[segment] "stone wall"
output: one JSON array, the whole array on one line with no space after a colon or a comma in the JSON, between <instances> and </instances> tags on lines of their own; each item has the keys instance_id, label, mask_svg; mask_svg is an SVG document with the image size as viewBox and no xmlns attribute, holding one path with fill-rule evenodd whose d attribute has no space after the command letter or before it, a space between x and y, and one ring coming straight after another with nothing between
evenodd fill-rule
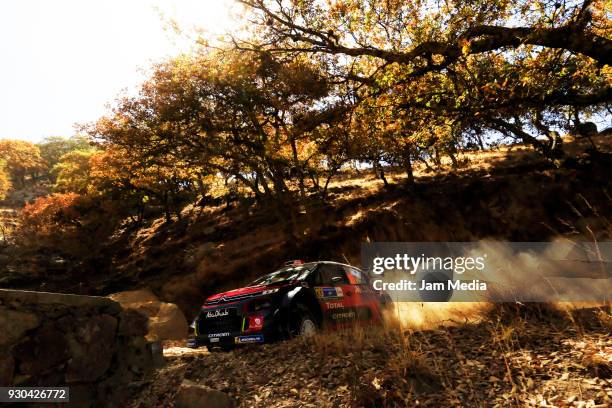
<instances>
[{"instance_id":1,"label":"stone wall","mask_svg":"<svg viewBox=\"0 0 612 408\"><path fill-rule=\"evenodd\" d=\"M163 360L156 343L148 343L144 337L147 332L147 318L134 310L125 310L117 303L108 298L0 289L0 386L70 386L70 406L81 407L98 406L103 407L118 406L128 399L131 391L141 385L152 372L155 364Z\"/></svg>"},{"instance_id":2,"label":"stone wall","mask_svg":"<svg viewBox=\"0 0 612 408\"><path fill-rule=\"evenodd\" d=\"M149 330L146 338L150 340L182 340L187 338L189 327L186 318L176 304L162 302L148 289L139 289L141 290L126 291L113 294L108 297L116 301L125 309L135 310L148 317L148 326Z\"/></svg>"}]
</instances>

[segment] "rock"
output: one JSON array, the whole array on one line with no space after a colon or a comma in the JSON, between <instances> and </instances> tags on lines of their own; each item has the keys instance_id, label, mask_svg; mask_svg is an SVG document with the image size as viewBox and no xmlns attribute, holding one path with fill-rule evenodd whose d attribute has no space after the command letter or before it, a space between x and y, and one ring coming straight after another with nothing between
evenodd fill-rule
<instances>
[{"instance_id":1,"label":"rock","mask_svg":"<svg viewBox=\"0 0 612 408\"><path fill-rule=\"evenodd\" d=\"M148 320L148 330L147 339L152 340L177 340L186 338L188 331L188 323L183 313L175 304L160 302L151 291L147 289L142 290L122 292L110 295L110 298L119 302L124 309L131 310L135 310L147 316Z\"/></svg>"},{"instance_id":2,"label":"rock","mask_svg":"<svg viewBox=\"0 0 612 408\"><path fill-rule=\"evenodd\" d=\"M17 341L29 330L36 328L39 324L39 320L36 315L30 313L11 310L3 307L0 307L0 334L0 348L4 349L9 345Z\"/></svg>"},{"instance_id":3,"label":"rock","mask_svg":"<svg viewBox=\"0 0 612 408\"><path fill-rule=\"evenodd\" d=\"M163 367L165 364L165 359L163 353L163 346L161 341L154 341L152 342L148 342L147 346L148 354L151 355L154 367L159 368Z\"/></svg>"},{"instance_id":4,"label":"rock","mask_svg":"<svg viewBox=\"0 0 612 408\"><path fill-rule=\"evenodd\" d=\"M146 381L154 372L154 355L144 336L147 332L148 318L134 310L123 310L118 303L108 298L0 289L0 386L51 386L70 385L71 406L122 406L130 397L127 385L134 381ZM156 300L149 308L157 315L161 308L162 303Z\"/></svg>"},{"instance_id":5,"label":"rock","mask_svg":"<svg viewBox=\"0 0 612 408\"><path fill-rule=\"evenodd\" d=\"M70 401L69 405L77 407L90 407L95 406L93 399L96 394L96 390L95 385L91 384L72 384L69 389L69 393Z\"/></svg>"},{"instance_id":6,"label":"rock","mask_svg":"<svg viewBox=\"0 0 612 408\"><path fill-rule=\"evenodd\" d=\"M0 289L0 303L22 305L37 305L37 307L59 305L64 309L68 307L78 310L84 308L95 308L111 314L119 313L121 309L118 303L106 297L65 294L44 292L40 292L16 290Z\"/></svg>"},{"instance_id":7,"label":"rock","mask_svg":"<svg viewBox=\"0 0 612 408\"><path fill-rule=\"evenodd\" d=\"M129 391L128 385L134 381L143 381L154 374L154 365L153 358L144 337L122 338L113 361L120 362L120 364L113 364L113 370L98 383L98 393L106 394L110 393L114 394L114 398L120 399ZM107 402L106 404L100 404L100 406L117 406Z\"/></svg>"},{"instance_id":8,"label":"rock","mask_svg":"<svg viewBox=\"0 0 612 408\"><path fill-rule=\"evenodd\" d=\"M176 408L198 408L202 407L211 408L228 408L236 406L234 400L225 393L210 388L190 381L184 380L181 385L176 396L175 405Z\"/></svg>"},{"instance_id":9,"label":"rock","mask_svg":"<svg viewBox=\"0 0 612 408\"><path fill-rule=\"evenodd\" d=\"M184 259L186 265L190 265L194 267L201 263L204 259L209 257L215 251L218 244L215 242L206 242L197 246L196 246L190 250Z\"/></svg>"},{"instance_id":10,"label":"rock","mask_svg":"<svg viewBox=\"0 0 612 408\"><path fill-rule=\"evenodd\" d=\"M59 369L52 369L37 377L35 382L32 386L54 387L65 386L65 377L60 365Z\"/></svg>"},{"instance_id":11,"label":"rock","mask_svg":"<svg viewBox=\"0 0 612 408\"><path fill-rule=\"evenodd\" d=\"M32 386L32 381L31 383L32 378L31 376L19 374L16 374L13 378L13 386Z\"/></svg>"},{"instance_id":12,"label":"rock","mask_svg":"<svg viewBox=\"0 0 612 408\"><path fill-rule=\"evenodd\" d=\"M115 350L115 335L117 327L117 320L111 316L107 315L98 315L85 320L82 326L77 329L76 337L72 338L70 342L70 348L72 357L68 364L66 372L66 383L78 382L94 381L102 376L109 369L111 362L111 358Z\"/></svg>"},{"instance_id":13,"label":"rock","mask_svg":"<svg viewBox=\"0 0 612 408\"><path fill-rule=\"evenodd\" d=\"M162 302L158 301L147 301L149 302L132 303L123 305L124 309L129 309L136 310L149 318L158 315Z\"/></svg>"},{"instance_id":14,"label":"rock","mask_svg":"<svg viewBox=\"0 0 612 408\"><path fill-rule=\"evenodd\" d=\"M15 346L13 354L20 362L19 367L19 372L26 375L37 376L52 367L67 359L68 355L68 344L62 332L55 327L55 325L46 324L36 331L35 335L31 336Z\"/></svg>"},{"instance_id":15,"label":"rock","mask_svg":"<svg viewBox=\"0 0 612 408\"><path fill-rule=\"evenodd\" d=\"M216 229L215 226L208 226L201 231L203 235L210 235L214 233L215 233Z\"/></svg>"},{"instance_id":16,"label":"rock","mask_svg":"<svg viewBox=\"0 0 612 408\"><path fill-rule=\"evenodd\" d=\"M160 340L177 340L186 338L188 333L188 324L184 315L177 305L170 303L161 303L157 316L151 316L149 320L149 337Z\"/></svg>"},{"instance_id":17,"label":"rock","mask_svg":"<svg viewBox=\"0 0 612 408\"><path fill-rule=\"evenodd\" d=\"M119 334L126 336L145 336L148 332L148 316L134 309L126 309L119 315Z\"/></svg>"},{"instance_id":18,"label":"rock","mask_svg":"<svg viewBox=\"0 0 612 408\"><path fill-rule=\"evenodd\" d=\"M131 338L128 343L123 347L118 356L121 360L124 366L132 372L141 375L145 375L152 371L155 366L154 356L150 348L150 344L143 337Z\"/></svg>"},{"instance_id":19,"label":"rock","mask_svg":"<svg viewBox=\"0 0 612 408\"><path fill-rule=\"evenodd\" d=\"M116 378L111 378L98 383L97 384L97 390L98 402L93 406L106 407L118 407L124 405L128 405L130 395L128 387L129 382L118 382Z\"/></svg>"},{"instance_id":20,"label":"rock","mask_svg":"<svg viewBox=\"0 0 612 408\"><path fill-rule=\"evenodd\" d=\"M148 289L142 289L138 290L119 292L111 295L108 297L122 305L149 302L157 302L159 299Z\"/></svg>"},{"instance_id":21,"label":"rock","mask_svg":"<svg viewBox=\"0 0 612 408\"><path fill-rule=\"evenodd\" d=\"M0 355L0 386L3 387L11 386L12 382L13 374L14 374L15 362L13 357L9 355Z\"/></svg>"}]
</instances>

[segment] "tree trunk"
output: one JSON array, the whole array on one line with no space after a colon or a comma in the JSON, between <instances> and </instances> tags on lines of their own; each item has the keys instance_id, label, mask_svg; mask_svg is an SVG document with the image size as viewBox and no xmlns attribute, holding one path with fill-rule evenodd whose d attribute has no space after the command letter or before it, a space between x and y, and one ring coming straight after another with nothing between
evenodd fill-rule
<instances>
[{"instance_id":1,"label":"tree trunk","mask_svg":"<svg viewBox=\"0 0 612 408\"><path fill-rule=\"evenodd\" d=\"M167 223L171 223L172 220L168 199L169 201L168 194L166 191L163 194L163 202L164 210L166 221Z\"/></svg>"},{"instance_id":2,"label":"tree trunk","mask_svg":"<svg viewBox=\"0 0 612 408\"><path fill-rule=\"evenodd\" d=\"M404 165L407 177L406 182L406 184L410 186L414 185L415 180L414 177L413 170L413 166L411 154L411 145L407 143L404 149Z\"/></svg>"},{"instance_id":3,"label":"tree trunk","mask_svg":"<svg viewBox=\"0 0 612 408\"><path fill-rule=\"evenodd\" d=\"M520 125L507 122L500 119L493 119L493 122L499 131L506 134L510 133L513 134L526 144L531 145L535 150L539 152L547 159L558 166L559 164L559 160L563 158L564 154L562 146L562 139L558 134L551 139L552 143L544 143L528 133L524 131Z\"/></svg>"},{"instance_id":4,"label":"tree trunk","mask_svg":"<svg viewBox=\"0 0 612 408\"><path fill-rule=\"evenodd\" d=\"M291 138L291 146L292 152L295 171L297 172L296 176L298 177L298 181L300 193L300 198L305 198L306 194L304 180L304 176L298 154L296 142L294 138Z\"/></svg>"},{"instance_id":5,"label":"tree trunk","mask_svg":"<svg viewBox=\"0 0 612 408\"><path fill-rule=\"evenodd\" d=\"M321 191L319 190L321 189L318 175L316 172L317 171L309 171L309 173L311 180L313 184L313 188L317 191Z\"/></svg>"},{"instance_id":6,"label":"tree trunk","mask_svg":"<svg viewBox=\"0 0 612 408\"><path fill-rule=\"evenodd\" d=\"M453 152L451 151L449 151L448 154L450 158L452 163L452 167L453 169L457 169L459 166L458 167L458 162Z\"/></svg>"},{"instance_id":7,"label":"tree trunk","mask_svg":"<svg viewBox=\"0 0 612 408\"><path fill-rule=\"evenodd\" d=\"M328 187L331 180L338 170L339 170L340 166L332 166L334 167L330 167L329 173L324 185L321 196L324 201L327 197Z\"/></svg>"},{"instance_id":8,"label":"tree trunk","mask_svg":"<svg viewBox=\"0 0 612 408\"><path fill-rule=\"evenodd\" d=\"M390 185L389 184L385 176L384 170L377 159L373 161L373 166L375 174L376 177L381 179L384 183L384 187L388 187Z\"/></svg>"}]
</instances>

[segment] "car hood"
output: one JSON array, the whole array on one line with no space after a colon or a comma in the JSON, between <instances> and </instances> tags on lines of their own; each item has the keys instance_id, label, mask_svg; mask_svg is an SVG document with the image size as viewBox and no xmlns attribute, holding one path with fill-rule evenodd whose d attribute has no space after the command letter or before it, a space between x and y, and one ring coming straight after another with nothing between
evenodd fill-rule
<instances>
[{"instance_id":1,"label":"car hood","mask_svg":"<svg viewBox=\"0 0 612 408\"><path fill-rule=\"evenodd\" d=\"M267 290L271 290L277 288L287 285L258 285L256 286L250 286L236 289L216 294L211 296L207 298L205 304L213 303L217 303L230 302L234 300L239 300L243 298L255 296L262 294Z\"/></svg>"},{"instance_id":2,"label":"car hood","mask_svg":"<svg viewBox=\"0 0 612 408\"><path fill-rule=\"evenodd\" d=\"M245 296L246 295L253 295L263 291L267 289L267 286L257 285L259 286L249 286L242 288L235 289L224 292L218 293L209 297L206 301L208 302L216 300L220 300L222 298L226 298L228 301L232 298Z\"/></svg>"}]
</instances>

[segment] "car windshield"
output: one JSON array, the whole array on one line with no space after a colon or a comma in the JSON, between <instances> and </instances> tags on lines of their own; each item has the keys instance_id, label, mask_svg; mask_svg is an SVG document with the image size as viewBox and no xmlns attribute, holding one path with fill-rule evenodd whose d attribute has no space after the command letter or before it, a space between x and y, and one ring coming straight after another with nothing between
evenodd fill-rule
<instances>
[{"instance_id":1,"label":"car windshield","mask_svg":"<svg viewBox=\"0 0 612 408\"><path fill-rule=\"evenodd\" d=\"M269 285L285 281L298 280L303 280L308 274L312 270L312 265L301 265L297 266L288 266L283 268L279 270L266 275L260 277L251 283L251 286L262 285Z\"/></svg>"}]
</instances>

